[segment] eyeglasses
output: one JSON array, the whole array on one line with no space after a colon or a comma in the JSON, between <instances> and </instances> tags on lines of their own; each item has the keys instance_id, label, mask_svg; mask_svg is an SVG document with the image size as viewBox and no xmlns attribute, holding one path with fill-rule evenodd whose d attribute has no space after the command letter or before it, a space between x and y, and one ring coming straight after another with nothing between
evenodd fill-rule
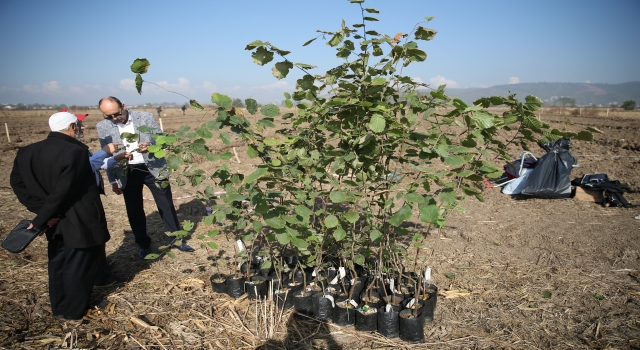
<instances>
[{"instance_id":1,"label":"eyeglasses","mask_svg":"<svg viewBox=\"0 0 640 350\"><path fill-rule=\"evenodd\" d=\"M110 115L104 115L104 119L109 119L118 118L122 116L123 112L122 108L120 108L118 113Z\"/></svg>"}]
</instances>

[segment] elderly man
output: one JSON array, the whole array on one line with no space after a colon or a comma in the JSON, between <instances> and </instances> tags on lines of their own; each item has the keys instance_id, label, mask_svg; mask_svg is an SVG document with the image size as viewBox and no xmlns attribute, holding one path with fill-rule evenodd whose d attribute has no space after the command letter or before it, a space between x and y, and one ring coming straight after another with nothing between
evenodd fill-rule
<instances>
[{"instance_id":1,"label":"elderly man","mask_svg":"<svg viewBox=\"0 0 640 350\"><path fill-rule=\"evenodd\" d=\"M105 244L110 238L98 188L89 161L88 147L77 139L80 129L76 116L67 112L59 112L52 115L49 120L51 132L46 139L20 149L16 156L10 176L10 183L20 202L30 211L36 214L30 226L45 231L48 242L48 258L49 290L52 313L57 318L70 319L81 319L90 304L91 292L100 263L100 258L104 253Z\"/></svg>"},{"instance_id":2,"label":"elderly man","mask_svg":"<svg viewBox=\"0 0 640 350\"><path fill-rule=\"evenodd\" d=\"M153 195L158 210L167 231L172 232L180 230L180 226L174 206L170 184L163 188L156 183L167 178L166 162L165 158L157 158L148 153L148 147L156 142L150 133L160 133L161 129L152 114L147 112L131 111L117 98L110 96L99 100L99 107L103 114L105 119L97 124L98 135L101 146L114 142L122 142L131 153L132 157L125 170L118 166L115 171L107 172L114 193L123 195L129 222L139 249L138 255L140 259L144 259L151 251L151 240L147 233L146 215L144 211L143 200L143 186L147 186ZM139 126L145 126L155 129L151 132L140 132L139 140L131 143L121 139L121 134L125 132L136 134ZM185 252L194 252L193 248L183 242L175 247ZM166 240L168 244L173 244L174 238L167 236Z\"/></svg>"}]
</instances>

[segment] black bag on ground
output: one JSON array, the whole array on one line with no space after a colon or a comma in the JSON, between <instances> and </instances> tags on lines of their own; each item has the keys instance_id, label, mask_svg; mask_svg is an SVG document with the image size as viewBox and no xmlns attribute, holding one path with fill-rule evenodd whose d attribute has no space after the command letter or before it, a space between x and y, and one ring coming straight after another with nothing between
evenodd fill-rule
<instances>
[{"instance_id":1,"label":"black bag on ground","mask_svg":"<svg viewBox=\"0 0 640 350\"><path fill-rule=\"evenodd\" d=\"M610 206L621 207L627 207L631 205L626 199L623 195L627 188L626 186L622 184L617 180L612 181L608 180L609 181L600 181L596 183L588 185L583 185L582 187L588 190L600 191L604 191L604 199L603 204L605 207L608 203Z\"/></svg>"},{"instance_id":2,"label":"black bag on ground","mask_svg":"<svg viewBox=\"0 0 640 350\"><path fill-rule=\"evenodd\" d=\"M571 142L569 138L562 138L558 140L539 145L548 152L539 159L534 169L530 174L527 182L521 194L533 197L546 198L569 198L571 195L571 181L570 176L573 166L577 161L576 157L569 151Z\"/></svg>"}]
</instances>

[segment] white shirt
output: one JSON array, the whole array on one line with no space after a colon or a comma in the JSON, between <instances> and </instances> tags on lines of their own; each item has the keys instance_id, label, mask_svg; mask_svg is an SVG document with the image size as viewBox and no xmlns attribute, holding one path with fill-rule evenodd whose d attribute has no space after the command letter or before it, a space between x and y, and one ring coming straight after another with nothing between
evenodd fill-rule
<instances>
[{"instance_id":1,"label":"white shirt","mask_svg":"<svg viewBox=\"0 0 640 350\"><path fill-rule=\"evenodd\" d=\"M119 133L127 132L132 134L135 133L135 129L131 119L129 116L127 123L123 124L119 123L116 124L119 130ZM129 164L145 164L142 154L138 152L131 152L133 159L129 161ZM128 140L123 139L122 142L125 147L127 152L138 148L138 141L130 143L126 141Z\"/></svg>"}]
</instances>

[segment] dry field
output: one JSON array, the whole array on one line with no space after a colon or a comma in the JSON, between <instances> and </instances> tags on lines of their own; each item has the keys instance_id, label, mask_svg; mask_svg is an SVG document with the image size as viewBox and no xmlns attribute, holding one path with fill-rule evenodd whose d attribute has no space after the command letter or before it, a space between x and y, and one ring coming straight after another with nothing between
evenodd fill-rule
<instances>
[{"instance_id":1,"label":"dry field","mask_svg":"<svg viewBox=\"0 0 640 350\"><path fill-rule=\"evenodd\" d=\"M377 335L294 317L290 311L280 314L265 312L265 306L212 292L208 277L217 272L216 257L229 255L231 243L219 235L222 252L200 248L197 237L188 242L198 249L193 253L176 252L178 258L163 257L156 261L139 261L121 197L109 192L103 199L112 238L107 244L107 256L116 273L132 278L127 284L94 288L95 299L106 298L110 305L104 310L91 310L81 324L60 322L51 315L47 290L46 242L39 238L21 255L0 251L0 348L17 349L70 348L129 349L323 349L420 348L449 349L640 349L640 231L639 208L604 208L597 204L570 199L514 199L494 189L486 189L484 204L472 199L463 204L467 213L451 213L446 228L429 236L423 254L433 269L434 281L441 291L434 321L425 325L427 344L412 345ZM606 132L591 142L574 141L572 150L582 167L573 170L572 177L602 172L629 185L633 191L624 195L632 203L640 203L640 112L631 112L598 110L544 109L539 117L556 128L573 130L594 126ZM34 217L16 199L9 185L9 174L17 149L47 137L49 111L1 111L0 125L7 123L12 141L0 136L0 239L21 219ZM166 131L172 132L182 125L198 126L212 115L168 109L161 120ZM180 219L196 222L195 235L209 231L201 222L205 207L193 197L174 201ZM239 142L224 147L220 140L208 140L209 147L219 151L237 148L239 163L234 157L229 161L231 168L249 174L253 166ZM144 204L154 248L160 245L163 227L152 200ZM99 149L95 125L102 117L98 111L90 110L85 139L91 149ZM174 197L191 196L200 188L173 186ZM207 172L220 164L204 164ZM520 149L509 150L515 157ZM539 157L544 151L534 150Z\"/></svg>"}]
</instances>

